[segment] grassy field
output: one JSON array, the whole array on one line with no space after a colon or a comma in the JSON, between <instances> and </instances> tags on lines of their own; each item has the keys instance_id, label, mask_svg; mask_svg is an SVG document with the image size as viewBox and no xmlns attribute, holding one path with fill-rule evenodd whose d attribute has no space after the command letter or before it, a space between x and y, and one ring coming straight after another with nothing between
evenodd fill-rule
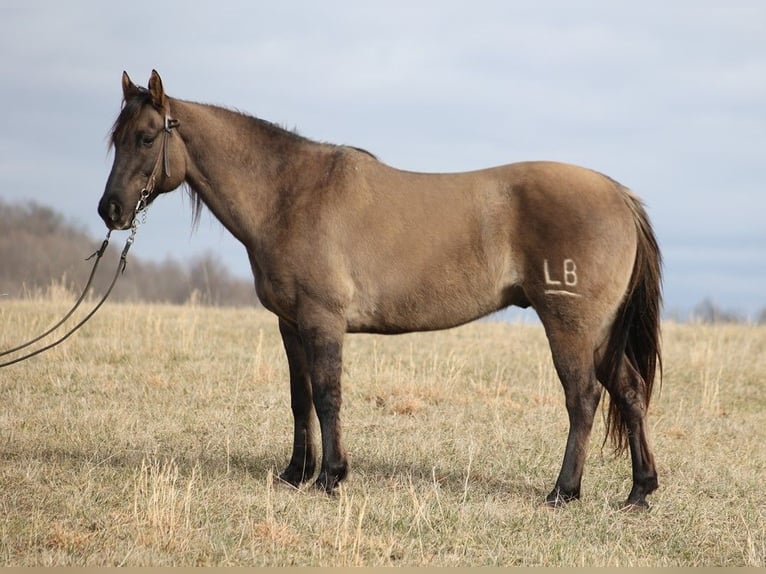
<instances>
[{"instance_id":1,"label":"grassy field","mask_svg":"<svg viewBox=\"0 0 766 574\"><path fill-rule=\"evenodd\" d=\"M0 372L0 565L437 565L764 566L766 557L766 327L664 325L665 379L649 414L660 480L650 513L621 513L616 508L630 490L630 462L602 448L603 423L598 419L585 472L582 500L556 512L539 504L553 484L560 465L567 428L563 397L542 329L534 325L482 322L445 332L388 337L356 335L346 338L343 421L352 474L338 496L330 498L307 487L296 491L274 480L289 456L291 433L287 371L275 320L264 311L107 304L83 330L54 351ZM67 307L63 296L31 301L0 300L0 349L40 331Z\"/></svg>"}]
</instances>

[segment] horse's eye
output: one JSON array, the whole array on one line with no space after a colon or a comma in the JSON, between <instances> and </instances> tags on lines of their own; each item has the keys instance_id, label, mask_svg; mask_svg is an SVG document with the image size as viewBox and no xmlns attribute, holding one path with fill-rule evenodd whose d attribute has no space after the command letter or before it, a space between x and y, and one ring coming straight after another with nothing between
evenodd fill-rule
<instances>
[{"instance_id":1,"label":"horse's eye","mask_svg":"<svg viewBox=\"0 0 766 574\"><path fill-rule=\"evenodd\" d=\"M152 146L155 140L155 136L153 136L148 134L145 134L141 135L140 140L141 145L148 148Z\"/></svg>"}]
</instances>

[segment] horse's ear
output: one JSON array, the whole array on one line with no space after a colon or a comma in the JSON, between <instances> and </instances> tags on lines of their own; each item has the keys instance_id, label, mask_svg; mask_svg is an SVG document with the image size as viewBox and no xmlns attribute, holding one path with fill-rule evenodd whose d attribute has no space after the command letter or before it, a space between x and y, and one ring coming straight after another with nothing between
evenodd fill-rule
<instances>
[{"instance_id":1,"label":"horse's ear","mask_svg":"<svg viewBox=\"0 0 766 574\"><path fill-rule=\"evenodd\" d=\"M162 81L156 70L152 70L151 76L148 83L148 90L150 94L153 105L159 110L165 112L167 111L167 100L162 83Z\"/></svg>"},{"instance_id":2,"label":"horse's ear","mask_svg":"<svg viewBox=\"0 0 766 574\"><path fill-rule=\"evenodd\" d=\"M127 101L131 97L139 93L139 88L132 82L127 73L128 72L123 71L122 78L122 87L124 100Z\"/></svg>"}]
</instances>

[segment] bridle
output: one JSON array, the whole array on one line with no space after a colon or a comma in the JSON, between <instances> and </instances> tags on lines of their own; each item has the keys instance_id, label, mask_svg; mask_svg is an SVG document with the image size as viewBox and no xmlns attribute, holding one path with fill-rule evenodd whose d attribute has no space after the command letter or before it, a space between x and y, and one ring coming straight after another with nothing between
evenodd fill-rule
<instances>
[{"instance_id":1,"label":"bridle","mask_svg":"<svg viewBox=\"0 0 766 574\"><path fill-rule=\"evenodd\" d=\"M0 363L0 368L12 365L40 354L60 344L86 323L105 302L111 293L119 276L124 273L127 263L127 254L134 241L139 227L145 223L147 210L149 205L149 199L154 192L160 170L164 172L165 178L170 176L168 149L168 139L173 129L179 126L179 121L165 114L163 127L160 142L160 149L151 173L146 184L141 190L138 202L135 206L130 235L127 239L121 254L116 271L107 290L92 310L87 313L81 320L62 336L47 345L16 358ZM4 357L24 349L40 341L58 329L69 319L84 300L93 280L100 261L106 251L112 230L110 228L99 249L89 256L85 261L95 258L88 280L81 294L71 309L67 312L65 316L41 334L22 344L0 352L0 357Z\"/></svg>"},{"instance_id":2,"label":"bridle","mask_svg":"<svg viewBox=\"0 0 766 574\"><path fill-rule=\"evenodd\" d=\"M142 189L140 194L140 198L136 208L136 214L142 206L146 207L148 204L148 199L154 191L157 182L157 178L160 174L160 169L162 169L166 178L170 176L170 170L168 150L168 139L171 134L173 129L177 128L180 124L179 120L172 118L167 112L164 116L164 125L161 132L160 149L154 165L146 184Z\"/></svg>"},{"instance_id":3,"label":"bridle","mask_svg":"<svg viewBox=\"0 0 766 574\"><path fill-rule=\"evenodd\" d=\"M164 116L164 125L161 132L160 149L151 172L146 183L142 188L139 195L139 199L134 210L134 214L131 226L131 233L127 241L125 250L127 250L134 240L137 228L145 222L146 212L149 205L149 199L154 192L161 168L166 178L170 177L170 170L168 150L168 140L173 130L179 126L180 122L166 113ZM141 222L138 221L138 214L142 215Z\"/></svg>"}]
</instances>

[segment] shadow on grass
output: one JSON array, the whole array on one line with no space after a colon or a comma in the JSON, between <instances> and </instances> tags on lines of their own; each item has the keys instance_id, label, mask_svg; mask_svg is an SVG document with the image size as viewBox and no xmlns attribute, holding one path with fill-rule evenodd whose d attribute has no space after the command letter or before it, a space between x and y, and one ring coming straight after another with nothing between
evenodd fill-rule
<instances>
[{"instance_id":1,"label":"shadow on grass","mask_svg":"<svg viewBox=\"0 0 766 574\"><path fill-rule=\"evenodd\" d=\"M373 481L398 487L409 484L420 490L437 488L442 492L456 498L483 496L501 496L542 502L547 493L546 487L532 484L528 477L520 473L515 475L497 474L478 468L467 469L426 463L421 461L404 460L395 462L376 457L372 458L367 457L355 459L350 474L350 481L360 480Z\"/></svg>"},{"instance_id":2,"label":"shadow on grass","mask_svg":"<svg viewBox=\"0 0 766 574\"><path fill-rule=\"evenodd\" d=\"M195 454L191 452L176 452L167 448L152 450L123 450L108 452L102 449L86 451L82 450L46 447L29 451L23 448L15 451L7 449L0 450L0 461L7 463L17 462L21 465L28 465L33 462L43 465L52 465L62 468L91 472L101 467L122 471L138 470L147 463L160 462L166 463L172 461L177 467L181 475L188 476L193 472L209 476L214 475L226 475L258 478L266 475L269 471L275 472L279 462L274 454L255 457L213 452L209 451L203 454Z\"/></svg>"},{"instance_id":3,"label":"shadow on grass","mask_svg":"<svg viewBox=\"0 0 766 574\"><path fill-rule=\"evenodd\" d=\"M96 450L67 449L54 447L9 449L7 444L0 452L0 462L24 465L35 463L45 466L52 466L65 471L94 473L100 466L121 473L133 474L147 464L173 462L181 476L202 476L261 481L271 473L276 483L289 490L294 487L278 479L279 473L288 460L288 453L279 451L242 454L208 450L202 453L189 451L180 452L166 446L153 449L108 451L105 445ZM381 457L354 457L346 484L352 487L364 486L398 489L414 488L418 490L438 489L445 494L455 498L499 496L542 502L547 492L544 486L533 484L522 471L515 475L496 475L475 467L468 472L463 468L452 468L410 460L392 462ZM300 489L309 488L315 477Z\"/></svg>"}]
</instances>

